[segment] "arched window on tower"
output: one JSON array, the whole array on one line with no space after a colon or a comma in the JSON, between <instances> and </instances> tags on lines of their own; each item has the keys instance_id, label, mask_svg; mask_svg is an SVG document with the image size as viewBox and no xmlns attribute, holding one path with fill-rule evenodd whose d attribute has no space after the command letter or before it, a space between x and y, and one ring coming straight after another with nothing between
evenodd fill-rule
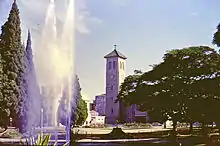
<instances>
[{"instance_id":1,"label":"arched window on tower","mask_svg":"<svg viewBox=\"0 0 220 146\"><path fill-rule=\"evenodd\" d=\"M112 107L111 113L113 114L113 109Z\"/></svg>"},{"instance_id":2,"label":"arched window on tower","mask_svg":"<svg viewBox=\"0 0 220 146\"><path fill-rule=\"evenodd\" d=\"M122 69L122 62L120 62L120 69Z\"/></svg>"},{"instance_id":3,"label":"arched window on tower","mask_svg":"<svg viewBox=\"0 0 220 146\"><path fill-rule=\"evenodd\" d=\"M116 61L113 61L113 69L117 68L116 67Z\"/></svg>"},{"instance_id":4,"label":"arched window on tower","mask_svg":"<svg viewBox=\"0 0 220 146\"><path fill-rule=\"evenodd\" d=\"M111 85L111 91L113 91L113 85Z\"/></svg>"},{"instance_id":5,"label":"arched window on tower","mask_svg":"<svg viewBox=\"0 0 220 146\"><path fill-rule=\"evenodd\" d=\"M112 67L112 62L110 60L108 63L108 69L111 69Z\"/></svg>"},{"instance_id":6,"label":"arched window on tower","mask_svg":"<svg viewBox=\"0 0 220 146\"><path fill-rule=\"evenodd\" d=\"M124 71L124 62L122 62L122 68Z\"/></svg>"}]
</instances>

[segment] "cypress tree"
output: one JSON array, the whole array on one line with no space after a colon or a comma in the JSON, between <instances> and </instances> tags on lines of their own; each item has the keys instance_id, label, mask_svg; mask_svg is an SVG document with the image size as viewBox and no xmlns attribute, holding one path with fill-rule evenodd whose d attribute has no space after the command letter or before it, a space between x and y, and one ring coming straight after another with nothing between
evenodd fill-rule
<instances>
[{"instance_id":1,"label":"cypress tree","mask_svg":"<svg viewBox=\"0 0 220 146\"><path fill-rule=\"evenodd\" d=\"M71 119L70 124L73 125L82 125L85 121L88 115L87 110L87 106L86 102L82 99L81 93L81 89L78 76L76 74L73 83L73 95L70 102L71 102ZM59 112L58 116L60 121L59 121L62 125L66 125L67 121L66 122L67 118L67 104L66 102L68 97L67 97L66 93L68 93L68 90L64 90L59 106L58 111ZM67 87L66 89L68 89Z\"/></svg>"},{"instance_id":2,"label":"cypress tree","mask_svg":"<svg viewBox=\"0 0 220 146\"><path fill-rule=\"evenodd\" d=\"M41 100L40 91L38 85L36 77L35 66L34 66L32 50L31 38L31 34L30 31L28 31L28 35L26 49L26 60L27 68L26 73L27 89L26 87L27 91L25 106L28 110L27 117L23 120L28 119L28 123L26 128L29 129L33 126L36 126L40 124L40 118Z\"/></svg>"},{"instance_id":3,"label":"cypress tree","mask_svg":"<svg viewBox=\"0 0 220 146\"><path fill-rule=\"evenodd\" d=\"M76 74L74 81L75 79L74 86L73 97L71 101L71 125L81 125L85 122L88 115L87 110L88 112L87 107L87 103L82 99L81 90L79 79L77 75Z\"/></svg>"},{"instance_id":4,"label":"cypress tree","mask_svg":"<svg viewBox=\"0 0 220 146\"><path fill-rule=\"evenodd\" d=\"M220 47L220 23L219 23L216 29L218 30L214 33L213 37L212 44L217 45L217 47Z\"/></svg>"},{"instance_id":5,"label":"cypress tree","mask_svg":"<svg viewBox=\"0 0 220 146\"><path fill-rule=\"evenodd\" d=\"M0 126L5 128L5 130L7 130L8 118L7 118L9 115L9 108L7 108L7 103L6 105L7 99L6 101L3 97L2 91L3 79L2 62L1 55L0 57ZM0 43L0 47L1 49L1 45Z\"/></svg>"},{"instance_id":6,"label":"cypress tree","mask_svg":"<svg viewBox=\"0 0 220 146\"><path fill-rule=\"evenodd\" d=\"M26 92L23 87L24 81L24 79L23 79L26 67L25 62L25 49L21 42L21 30L20 23L19 10L15 0L14 1L11 8L9 16L7 20L4 24L1 29L2 31L0 38L0 52L2 64L2 87L1 85L2 100L5 110L7 110L7 116L5 117L1 117L2 115L0 114L0 119L3 118L6 120L4 121L9 121L10 116L16 124L16 126L20 125L21 121L20 120L23 114L22 112L24 111L23 106L23 97Z\"/></svg>"},{"instance_id":7,"label":"cypress tree","mask_svg":"<svg viewBox=\"0 0 220 146\"><path fill-rule=\"evenodd\" d=\"M28 117L28 105L29 101L28 92L28 81L26 75L27 77L27 70L28 72L26 57L25 55L23 59L22 57L23 67L18 75L19 82L18 83L19 90L18 103L18 107L16 108L17 112L15 114L15 120L16 118L15 125L18 129L19 127L19 131L22 132L22 133L27 131ZM23 42L21 45L21 50L25 50L25 46Z\"/></svg>"}]
</instances>

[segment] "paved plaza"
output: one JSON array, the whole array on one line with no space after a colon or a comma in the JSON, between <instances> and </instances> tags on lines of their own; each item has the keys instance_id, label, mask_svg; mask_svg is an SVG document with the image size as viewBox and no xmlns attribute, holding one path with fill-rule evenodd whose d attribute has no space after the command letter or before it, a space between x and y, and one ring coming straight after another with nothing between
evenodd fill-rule
<instances>
[{"instance_id":1,"label":"paved plaza","mask_svg":"<svg viewBox=\"0 0 220 146\"><path fill-rule=\"evenodd\" d=\"M72 130L76 133L81 134L107 134L111 132L114 127L109 127L105 128L75 128ZM148 132L163 131L170 130L168 129L164 129L163 126L155 126L151 128L145 128L139 129L129 128L121 127L125 133L141 133ZM49 131L53 131L56 130L60 132L61 133L65 133L65 127L44 127L43 129L49 132ZM12 138L0 138L0 142L4 142L9 143L7 142L14 143L18 143L20 142L20 138L10 139ZM89 142L92 140L85 139L80 141L78 142ZM105 142L103 141L92 141L95 142ZM119 141L128 141L125 139L121 140ZM151 139L146 139L149 140Z\"/></svg>"},{"instance_id":2,"label":"paved plaza","mask_svg":"<svg viewBox=\"0 0 220 146\"><path fill-rule=\"evenodd\" d=\"M113 128L114 127L110 127L106 128L75 128L72 130L76 133L78 132L80 134L107 134L111 132ZM165 129L161 126L157 126L159 127L147 128L138 129L130 128L122 128L122 130L126 133L141 133L148 132L163 131L169 130L170 129Z\"/></svg>"}]
</instances>

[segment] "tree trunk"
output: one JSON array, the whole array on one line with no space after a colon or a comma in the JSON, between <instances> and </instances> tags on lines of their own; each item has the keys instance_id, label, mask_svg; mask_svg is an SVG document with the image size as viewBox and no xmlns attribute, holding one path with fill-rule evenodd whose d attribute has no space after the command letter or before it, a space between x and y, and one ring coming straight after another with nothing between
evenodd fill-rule
<instances>
[{"instance_id":1,"label":"tree trunk","mask_svg":"<svg viewBox=\"0 0 220 146\"><path fill-rule=\"evenodd\" d=\"M208 135L208 130L204 121L202 124L202 133L206 138Z\"/></svg>"},{"instance_id":2,"label":"tree trunk","mask_svg":"<svg viewBox=\"0 0 220 146\"><path fill-rule=\"evenodd\" d=\"M193 128L193 122L191 120L190 125L190 131L189 129L190 133L191 134L192 134Z\"/></svg>"},{"instance_id":3,"label":"tree trunk","mask_svg":"<svg viewBox=\"0 0 220 146\"><path fill-rule=\"evenodd\" d=\"M219 122L215 122L216 127L218 130L219 133L220 131L220 126ZM213 127L214 127L214 126L213 125Z\"/></svg>"},{"instance_id":4,"label":"tree trunk","mask_svg":"<svg viewBox=\"0 0 220 146\"><path fill-rule=\"evenodd\" d=\"M203 139L206 141L207 145L211 145L207 143L211 141L210 140L209 138L207 124L206 126L205 122L202 122L202 131Z\"/></svg>"},{"instance_id":5,"label":"tree trunk","mask_svg":"<svg viewBox=\"0 0 220 146\"><path fill-rule=\"evenodd\" d=\"M166 120L164 123L164 129L166 129Z\"/></svg>"},{"instance_id":6,"label":"tree trunk","mask_svg":"<svg viewBox=\"0 0 220 146\"><path fill-rule=\"evenodd\" d=\"M176 133L177 121L173 121L173 135L176 136Z\"/></svg>"},{"instance_id":7,"label":"tree trunk","mask_svg":"<svg viewBox=\"0 0 220 146\"><path fill-rule=\"evenodd\" d=\"M201 122L202 133L204 136L205 130L204 122Z\"/></svg>"}]
</instances>

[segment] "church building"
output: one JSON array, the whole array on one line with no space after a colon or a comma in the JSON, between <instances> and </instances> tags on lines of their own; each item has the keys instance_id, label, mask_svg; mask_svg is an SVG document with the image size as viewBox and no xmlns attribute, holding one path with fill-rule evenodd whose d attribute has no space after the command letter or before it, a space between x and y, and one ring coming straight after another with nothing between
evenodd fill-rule
<instances>
[{"instance_id":1,"label":"church building","mask_svg":"<svg viewBox=\"0 0 220 146\"><path fill-rule=\"evenodd\" d=\"M115 124L118 119L120 115L120 106L119 102L115 103L116 98L117 100L118 91L119 93L121 83L124 81L125 75L125 60L127 59L123 54L116 50L116 46L115 44L115 49L110 53L103 57L106 59L106 112L106 123L111 124Z\"/></svg>"},{"instance_id":2,"label":"church building","mask_svg":"<svg viewBox=\"0 0 220 146\"><path fill-rule=\"evenodd\" d=\"M121 84L124 82L125 76L125 61L128 58L117 50L116 49L116 45L114 45L114 50L110 53L103 57L106 59L106 94L105 92L106 100L105 110L106 122L108 124L116 124L117 120L122 119L126 122L136 122L134 121L141 122L146 122L147 118L147 113L138 111L136 105L133 105L129 107L125 107L119 102L115 102L119 93Z\"/></svg>"}]
</instances>

